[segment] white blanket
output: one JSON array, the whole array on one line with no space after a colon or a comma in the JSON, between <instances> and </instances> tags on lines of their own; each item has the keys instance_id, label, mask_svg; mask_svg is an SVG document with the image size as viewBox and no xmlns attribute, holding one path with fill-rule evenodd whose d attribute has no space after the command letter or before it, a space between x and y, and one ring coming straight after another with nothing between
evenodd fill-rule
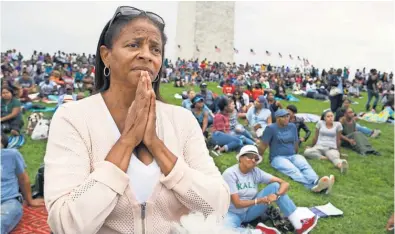
<instances>
[{"instance_id":1,"label":"white blanket","mask_svg":"<svg viewBox=\"0 0 395 234\"><path fill-rule=\"evenodd\" d=\"M304 122L310 122L315 123L319 121L321 117L317 115L313 114L305 113L300 113L296 114L296 116L304 119Z\"/></svg>"}]
</instances>

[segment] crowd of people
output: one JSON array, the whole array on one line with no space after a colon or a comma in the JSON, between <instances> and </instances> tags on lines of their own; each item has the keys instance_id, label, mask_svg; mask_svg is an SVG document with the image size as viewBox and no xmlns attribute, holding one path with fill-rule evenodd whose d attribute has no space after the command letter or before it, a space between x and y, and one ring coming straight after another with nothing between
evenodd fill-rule
<instances>
[{"instance_id":1,"label":"crowd of people","mask_svg":"<svg viewBox=\"0 0 395 234\"><path fill-rule=\"evenodd\" d=\"M362 156L373 155L382 155L369 143L369 138L380 137L380 130L368 128L358 121L358 115L350 105L361 96L361 92L366 91L368 95L365 112L379 112L387 108L390 114L387 121L393 121L394 101L393 73L380 72L372 68L368 73L365 68L358 70L353 78L349 77L349 69L345 67L341 69L326 69L279 66L268 64L241 64L191 60L183 60L179 58L174 63L168 59L164 59L161 77L161 83L174 83L175 87L189 88L183 95L182 107L190 110L200 126L208 147L213 157L221 157L223 152L237 151L238 164L225 170L223 177L230 189L231 203L226 219L227 225L243 232L242 223L249 222L261 216L271 202L277 202L281 210L288 218L298 233L308 233L317 223L317 216L304 217L297 213L295 204L286 194L288 183L259 169L257 165L263 160L262 155L268 149L270 165L276 170L302 184L311 192L330 194L336 179L329 171L327 175L318 175L307 161L314 159L328 161L343 174L347 173L349 166L346 154L342 153L342 148L350 148ZM53 96L57 97L57 107L68 101L77 101L95 93L95 55L57 52L53 55L35 51L30 58L26 58L14 49L1 53L1 82L2 96L1 105L2 155L16 154L18 169L16 176L23 174L25 166L23 160L17 150L6 151L5 133L15 136L23 134L24 123L22 114L40 102L49 102ZM321 118L316 124L315 129L310 129L298 115L298 108L294 105L283 106L280 100L290 100L294 95L302 95L306 97L329 102L328 109L323 111ZM13 185L2 183L2 210L4 201L14 198L20 199L19 191L15 189L16 177L12 175ZM213 82L222 88L222 94L217 94L208 88L208 82ZM311 137L313 138L312 145L306 147L305 152L299 152L299 147ZM274 229L261 224L256 229L264 232L269 230L279 233ZM12 187L7 197L3 197L3 189L7 186ZM11 167L10 160L2 160L2 167ZM257 184L270 184L259 192ZM29 200L29 205L39 205L41 201ZM11 223L5 230L10 230L17 224ZM196 86L200 88L200 92L193 91Z\"/></svg>"}]
</instances>

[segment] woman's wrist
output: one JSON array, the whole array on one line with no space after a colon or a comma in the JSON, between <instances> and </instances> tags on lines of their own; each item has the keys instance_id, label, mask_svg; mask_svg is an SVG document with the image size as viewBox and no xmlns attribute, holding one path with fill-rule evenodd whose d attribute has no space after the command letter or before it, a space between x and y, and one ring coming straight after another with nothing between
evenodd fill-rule
<instances>
[{"instance_id":1,"label":"woman's wrist","mask_svg":"<svg viewBox=\"0 0 395 234\"><path fill-rule=\"evenodd\" d=\"M132 139L121 136L118 141L117 143L121 145L123 147L127 148L131 148L133 149L137 147L137 141L136 141Z\"/></svg>"}]
</instances>

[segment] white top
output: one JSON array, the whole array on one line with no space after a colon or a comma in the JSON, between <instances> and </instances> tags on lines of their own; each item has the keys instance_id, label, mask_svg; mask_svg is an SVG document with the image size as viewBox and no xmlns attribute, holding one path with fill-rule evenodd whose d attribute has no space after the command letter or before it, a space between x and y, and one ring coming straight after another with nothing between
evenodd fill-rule
<instances>
[{"instance_id":1,"label":"white top","mask_svg":"<svg viewBox=\"0 0 395 234\"><path fill-rule=\"evenodd\" d=\"M242 94L242 98L244 99L244 103L247 107L249 104L249 98L248 93L247 95L244 91Z\"/></svg>"},{"instance_id":2,"label":"white top","mask_svg":"<svg viewBox=\"0 0 395 234\"><path fill-rule=\"evenodd\" d=\"M147 165L143 164L133 153L132 155L127 172L130 179L129 184L139 203L146 202L153 192L154 189L159 180L161 173L160 168L155 160L151 164Z\"/></svg>"},{"instance_id":3,"label":"white top","mask_svg":"<svg viewBox=\"0 0 395 234\"><path fill-rule=\"evenodd\" d=\"M129 165L126 173L129 177L129 184L133 193L136 197L136 200L140 203L146 202L153 192L156 184L159 183L159 179L161 174L160 168L154 158L153 163L146 165L138 159L136 155L133 152L130 160ZM107 114L110 120L113 124L118 140L121 135L115 122L107 108Z\"/></svg>"},{"instance_id":4,"label":"white top","mask_svg":"<svg viewBox=\"0 0 395 234\"><path fill-rule=\"evenodd\" d=\"M342 125L340 122L333 122L333 124L332 128L328 129L326 125L325 121L321 120L316 124L316 128L319 129L319 134L318 139L316 143L316 145L318 145L331 148L332 149L337 149L337 133L342 131L343 130Z\"/></svg>"}]
</instances>

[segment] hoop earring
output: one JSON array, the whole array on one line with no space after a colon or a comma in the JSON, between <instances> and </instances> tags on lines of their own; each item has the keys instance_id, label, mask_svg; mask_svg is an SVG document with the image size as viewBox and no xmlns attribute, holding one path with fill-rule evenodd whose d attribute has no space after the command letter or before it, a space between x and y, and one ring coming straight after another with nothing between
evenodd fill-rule
<instances>
[{"instance_id":1,"label":"hoop earring","mask_svg":"<svg viewBox=\"0 0 395 234\"><path fill-rule=\"evenodd\" d=\"M158 74L154 81L151 82L153 83L157 82L160 78Z\"/></svg>"},{"instance_id":2,"label":"hoop earring","mask_svg":"<svg viewBox=\"0 0 395 234\"><path fill-rule=\"evenodd\" d=\"M107 77L109 76L111 72L110 70L111 69L105 66L103 72L104 76ZM106 72L107 71L109 72Z\"/></svg>"}]
</instances>

